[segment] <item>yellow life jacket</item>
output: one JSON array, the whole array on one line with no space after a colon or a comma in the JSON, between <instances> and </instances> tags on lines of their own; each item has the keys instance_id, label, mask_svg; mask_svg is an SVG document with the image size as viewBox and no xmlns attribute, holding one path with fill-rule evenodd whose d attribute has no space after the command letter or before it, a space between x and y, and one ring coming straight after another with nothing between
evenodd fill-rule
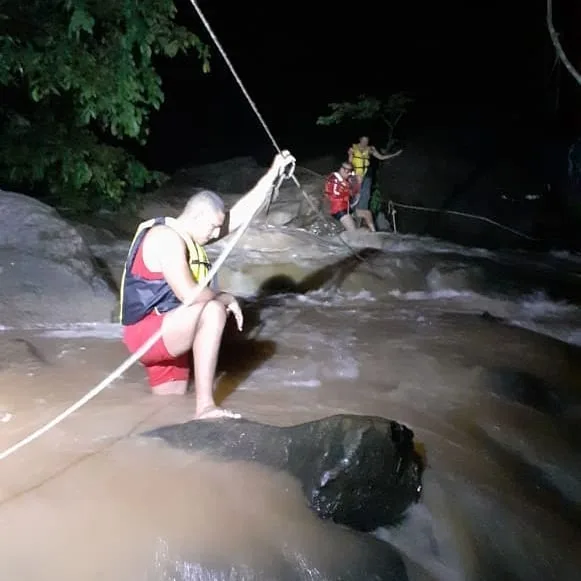
<instances>
[{"instance_id":1,"label":"yellow life jacket","mask_svg":"<svg viewBox=\"0 0 581 581\"><path fill-rule=\"evenodd\" d=\"M191 239L189 235L180 228L179 223L172 217L159 217L142 222L138 227L131 244L125 264L121 280L119 320L124 325L134 324L153 311L160 313L172 310L182 304L164 279L149 280L134 274L131 271L137 252L147 232L154 226L164 224L177 233L185 242L187 249L188 263L193 280L198 283L202 282L207 276L211 266L204 248Z\"/></svg>"},{"instance_id":2,"label":"yellow life jacket","mask_svg":"<svg viewBox=\"0 0 581 581\"><path fill-rule=\"evenodd\" d=\"M355 174L360 177L364 177L369 167L370 163L370 157L369 148L362 150L358 144L353 144L352 147L353 152L352 157L352 164Z\"/></svg>"},{"instance_id":3,"label":"yellow life jacket","mask_svg":"<svg viewBox=\"0 0 581 581\"><path fill-rule=\"evenodd\" d=\"M193 279L197 283L202 282L207 276L211 267L205 249L194 241L187 233L182 231L176 219L169 217L165 219L165 225L169 227L179 235L183 239L186 244L188 255L188 262Z\"/></svg>"}]
</instances>

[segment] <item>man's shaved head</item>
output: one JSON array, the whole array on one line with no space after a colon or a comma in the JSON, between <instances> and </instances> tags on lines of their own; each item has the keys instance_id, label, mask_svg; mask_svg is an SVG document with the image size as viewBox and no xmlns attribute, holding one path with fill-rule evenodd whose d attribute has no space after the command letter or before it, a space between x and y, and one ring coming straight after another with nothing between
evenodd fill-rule
<instances>
[{"instance_id":1,"label":"man's shaved head","mask_svg":"<svg viewBox=\"0 0 581 581\"><path fill-rule=\"evenodd\" d=\"M225 213L225 207L224 202L218 194L210 190L202 190L192 195L186 204L183 213L189 217L194 217L209 211L216 214Z\"/></svg>"}]
</instances>

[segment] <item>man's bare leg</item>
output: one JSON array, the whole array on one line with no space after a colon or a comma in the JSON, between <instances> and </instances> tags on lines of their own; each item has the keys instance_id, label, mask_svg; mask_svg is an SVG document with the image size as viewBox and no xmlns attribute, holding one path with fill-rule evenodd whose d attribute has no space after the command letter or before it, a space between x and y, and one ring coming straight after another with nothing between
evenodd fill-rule
<instances>
[{"instance_id":1,"label":"man's bare leg","mask_svg":"<svg viewBox=\"0 0 581 581\"><path fill-rule=\"evenodd\" d=\"M340 221L344 228L348 231L355 231L357 228L353 219L351 215L350 214L346 214L340 218Z\"/></svg>"},{"instance_id":2,"label":"man's bare leg","mask_svg":"<svg viewBox=\"0 0 581 581\"><path fill-rule=\"evenodd\" d=\"M239 416L216 406L213 396L215 373L220 344L226 320L226 311L224 305L217 301L209 301L206 303L198 304L182 309L177 313L170 313L164 317L162 326L164 342L168 351L171 355L178 356L192 349L194 358L194 370L196 397L196 408L195 419L201 419Z\"/></svg>"},{"instance_id":3,"label":"man's bare leg","mask_svg":"<svg viewBox=\"0 0 581 581\"><path fill-rule=\"evenodd\" d=\"M371 211L366 210L356 209L356 215L361 218L362 218L371 232L375 232L376 231Z\"/></svg>"},{"instance_id":4,"label":"man's bare leg","mask_svg":"<svg viewBox=\"0 0 581 581\"><path fill-rule=\"evenodd\" d=\"M196 397L196 419L209 419L225 417L240 417L240 415L216 406L213 395L215 380L216 367L221 340L227 317L226 310L223 304L217 301L209 301L202 311L196 330L193 344L194 374Z\"/></svg>"}]
</instances>

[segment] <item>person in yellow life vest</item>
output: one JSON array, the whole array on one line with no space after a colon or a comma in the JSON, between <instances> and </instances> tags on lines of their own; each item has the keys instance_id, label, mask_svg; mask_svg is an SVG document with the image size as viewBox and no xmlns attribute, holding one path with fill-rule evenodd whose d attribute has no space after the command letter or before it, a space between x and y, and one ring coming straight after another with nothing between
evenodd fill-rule
<instances>
[{"instance_id":1,"label":"person in yellow life vest","mask_svg":"<svg viewBox=\"0 0 581 581\"><path fill-rule=\"evenodd\" d=\"M369 138L366 136L361 136L358 143L352 144L348 151L348 158L353 167L354 172L358 179L360 184L360 196L357 210L371 213L369 209L371 194L371 177L369 173L370 161L370 156L382 161L395 157L401 154L401 149L394 153L390 154L382 154L377 151L375 147L369 144Z\"/></svg>"},{"instance_id":2,"label":"person in yellow life vest","mask_svg":"<svg viewBox=\"0 0 581 581\"><path fill-rule=\"evenodd\" d=\"M193 195L178 218L159 217L140 224L129 250L122 277L120 316L123 332L123 341L130 352L134 353L153 335L161 329L163 335L140 360L145 368L152 392L161 395L181 395L187 393L192 355L193 363L196 407L193 415L197 420L240 416L235 413L217 406L213 395L217 360L223 332L228 314L235 316L238 329L242 330L243 316L239 303L232 295L208 286L195 298L199 285L207 276L210 266L204 246L208 243L235 231L268 201L273 185L294 159L287 151L276 156L270 168L257 184L228 211L219 195L206 189Z\"/></svg>"}]
</instances>

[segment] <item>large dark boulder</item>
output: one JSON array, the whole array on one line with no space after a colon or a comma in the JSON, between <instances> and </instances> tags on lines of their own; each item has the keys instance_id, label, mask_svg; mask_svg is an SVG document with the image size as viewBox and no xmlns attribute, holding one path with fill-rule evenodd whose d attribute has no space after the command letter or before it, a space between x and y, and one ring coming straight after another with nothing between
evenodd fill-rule
<instances>
[{"instance_id":1,"label":"large dark boulder","mask_svg":"<svg viewBox=\"0 0 581 581\"><path fill-rule=\"evenodd\" d=\"M104 271L96 261L80 232L51 207L29 196L0 190L0 326L19 328L41 325L110 321L115 308L116 296Z\"/></svg>"},{"instance_id":2,"label":"large dark boulder","mask_svg":"<svg viewBox=\"0 0 581 581\"><path fill-rule=\"evenodd\" d=\"M412 431L396 422L377 417L345 415L338 415L290 427L277 427L244 420L195 421L159 428L144 435L161 438L174 447L195 451L202 451L227 460L248 460L289 472L300 481L309 504L321 518L328 519L356 530L366 532L398 522L408 507L418 500L421 489L422 462L414 449Z\"/></svg>"}]
</instances>

